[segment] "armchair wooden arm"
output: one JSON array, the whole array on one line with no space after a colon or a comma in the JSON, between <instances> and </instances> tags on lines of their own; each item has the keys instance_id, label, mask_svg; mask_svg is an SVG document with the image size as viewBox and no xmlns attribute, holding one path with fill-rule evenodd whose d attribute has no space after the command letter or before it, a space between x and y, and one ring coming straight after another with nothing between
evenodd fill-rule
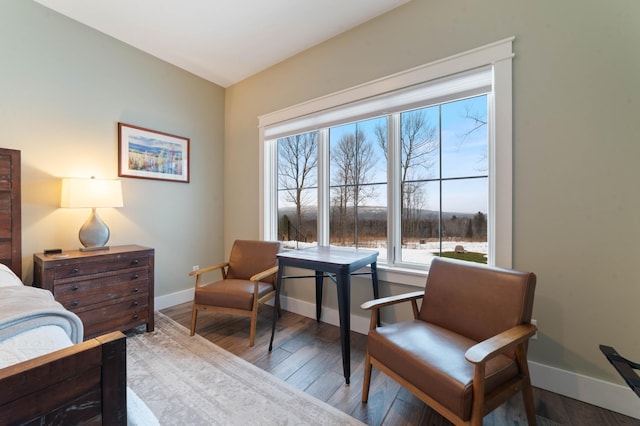
<instances>
[{"instance_id":1,"label":"armchair wooden arm","mask_svg":"<svg viewBox=\"0 0 640 426\"><path fill-rule=\"evenodd\" d=\"M475 419L481 418L501 404L505 394L512 394L521 390L528 400L534 400L530 383L529 372L526 357L526 341L537 332L537 327L530 324L521 324L492 337L469 348L465 354L467 360L475 364L473 384L473 395L484 395L484 398L474 398L472 408ZM485 396L485 376L487 360L511 350L514 346L517 363L521 372L519 377L505 383L500 387L489 394ZM535 418L533 404L524 404L528 419ZM523 380L527 382L525 386L521 385Z\"/></svg>"},{"instance_id":2,"label":"armchair wooden arm","mask_svg":"<svg viewBox=\"0 0 640 426\"><path fill-rule=\"evenodd\" d=\"M465 354L465 358L470 362L475 364L484 363L490 359L511 349L517 345L525 342L536 333L537 327L531 324L521 324L477 344L468 349Z\"/></svg>"},{"instance_id":3,"label":"armchair wooden arm","mask_svg":"<svg viewBox=\"0 0 640 426\"><path fill-rule=\"evenodd\" d=\"M270 276L278 272L278 265L273 267L266 270L256 274L250 277L250 281L261 281L265 278Z\"/></svg>"},{"instance_id":4,"label":"armchair wooden arm","mask_svg":"<svg viewBox=\"0 0 640 426\"><path fill-rule=\"evenodd\" d=\"M271 294L267 295L264 299L259 298L259 282L268 277L278 272L278 265L268 269L251 276L249 280L254 283L254 304L257 310L257 304L269 299L273 297Z\"/></svg>"},{"instance_id":5,"label":"armchair wooden arm","mask_svg":"<svg viewBox=\"0 0 640 426\"><path fill-rule=\"evenodd\" d=\"M201 282L201 278L203 274L217 270L221 270L223 279L226 279L227 271L225 268L229 267L229 262L225 262L203 268L200 268L189 273L189 276L196 276L195 288L200 287Z\"/></svg>"},{"instance_id":6,"label":"armchair wooden arm","mask_svg":"<svg viewBox=\"0 0 640 426\"><path fill-rule=\"evenodd\" d=\"M411 302L414 318L417 318L419 313L416 301L424 297L424 291L417 291L398 295L385 297L368 301L360 305L362 310L372 310L370 326L370 330L374 330L378 323L379 309L383 307L405 302Z\"/></svg>"},{"instance_id":7,"label":"armchair wooden arm","mask_svg":"<svg viewBox=\"0 0 640 426\"><path fill-rule=\"evenodd\" d=\"M420 299L424 296L424 291L418 291L414 292L380 298L368 301L361 304L361 309L365 310L378 309L382 307L404 302Z\"/></svg>"}]
</instances>

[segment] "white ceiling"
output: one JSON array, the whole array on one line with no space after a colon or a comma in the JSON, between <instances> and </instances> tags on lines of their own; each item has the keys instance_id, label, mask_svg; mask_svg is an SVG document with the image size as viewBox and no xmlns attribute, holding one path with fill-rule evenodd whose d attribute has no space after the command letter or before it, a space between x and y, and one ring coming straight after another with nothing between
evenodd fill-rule
<instances>
[{"instance_id":1,"label":"white ceiling","mask_svg":"<svg viewBox=\"0 0 640 426\"><path fill-rule=\"evenodd\" d=\"M403 4L411 0L91 0L34 0L38 3L219 85L228 87L287 58Z\"/></svg>"}]
</instances>

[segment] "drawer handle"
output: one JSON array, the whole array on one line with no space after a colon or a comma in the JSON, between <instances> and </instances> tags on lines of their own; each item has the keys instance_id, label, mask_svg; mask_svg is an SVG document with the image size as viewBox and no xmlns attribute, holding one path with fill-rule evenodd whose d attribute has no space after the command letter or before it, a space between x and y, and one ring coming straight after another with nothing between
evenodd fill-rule
<instances>
[{"instance_id":1,"label":"drawer handle","mask_svg":"<svg viewBox=\"0 0 640 426\"><path fill-rule=\"evenodd\" d=\"M79 303L77 300L73 300L71 303L71 307L77 307Z\"/></svg>"},{"instance_id":2,"label":"drawer handle","mask_svg":"<svg viewBox=\"0 0 640 426\"><path fill-rule=\"evenodd\" d=\"M134 287L132 291L135 293L139 292L139 288L136 287L135 289Z\"/></svg>"},{"instance_id":3,"label":"drawer handle","mask_svg":"<svg viewBox=\"0 0 640 426\"><path fill-rule=\"evenodd\" d=\"M79 287L77 286L73 286L72 289L73 292L78 291Z\"/></svg>"},{"instance_id":4,"label":"drawer handle","mask_svg":"<svg viewBox=\"0 0 640 426\"><path fill-rule=\"evenodd\" d=\"M133 265L137 265L139 263L139 259L135 259L131 262Z\"/></svg>"},{"instance_id":5,"label":"drawer handle","mask_svg":"<svg viewBox=\"0 0 640 426\"><path fill-rule=\"evenodd\" d=\"M73 274L75 274L79 272L79 269L75 268L70 272Z\"/></svg>"},{"instance_id":6,"label":"drawer handle","mask_svg":"<svg viewBox=\"0 0 640 426\"><path fill-rule=\"evenodd\" d=\"M139 314L135 314L132 316L134 317L132 318L137 320L139 316L137 315Z\"/></svg>"},{"instance_id":7,"label":"drawer handle","mask_svg":"<svg viewBox=\"0 0 640 426\"><path fill-rule=\"evenodd\" d=\"M137 301L133 301L132 305L134 306L138 306L139 304L139 302Z\"/></svg>"},{"instance_id":8,"label":"drawer handle","mask_svg":"<svg viewBox=\"0 0 640 426\"><path fill-rule=\"evenodd\" d=\"M139 276L138 274L134 274L132 279L136 280L137 278L138 280Z\"/></svg>"}]
</instances>

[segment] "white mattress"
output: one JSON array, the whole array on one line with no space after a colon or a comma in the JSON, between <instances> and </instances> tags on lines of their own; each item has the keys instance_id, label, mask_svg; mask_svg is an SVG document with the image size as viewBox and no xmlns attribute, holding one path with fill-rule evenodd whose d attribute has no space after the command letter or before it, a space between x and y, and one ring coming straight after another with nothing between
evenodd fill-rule
<instances>
[{"instance_id":1,"label":"white mattress","mask_svg":"<svg viewBox=\"0 0 640 426\"><path fill-rule=\"evenodd\" d=\"M63 328L53 325L36 328L6 339L0 343L0 368L1 368L61 349L71 346L72 342L68 335ZM4 264L0 264L0 287L17 286L22 286L23 284L19 278Z\"/></svg>"},{"instance_id":2,"label":"white mattress","mask_svg":"<svg viewBox=\"0 0 640 426\"><path fill-rule=\"evenodd\" d=\"M43 326L24 332L0 342L0 368L1 368L27 360L61 349L71 346L72 342L66 332L60 327L52 325L50 326Z\"/></svg>"}]
</instances>

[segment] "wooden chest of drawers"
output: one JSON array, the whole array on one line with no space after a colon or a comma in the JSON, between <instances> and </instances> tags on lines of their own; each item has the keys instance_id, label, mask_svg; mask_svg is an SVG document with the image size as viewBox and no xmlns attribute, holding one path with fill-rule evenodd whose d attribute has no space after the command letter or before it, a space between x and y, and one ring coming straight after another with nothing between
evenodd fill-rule
<instances>
[{"instance_id":1,"label":"wooden chest of drawers","mask_svg":"<svg viewBox=\"0 0 640 426\"><path fill-rule=\"evenodd\" d=\"M66 251L59 255L34 254L34 286L46 289L52 292L56 300L69 310L77 314L83 320L85 340L112 331L122 331L146 324L147 331L154 331L154 249L133 245L127 245L94 252Z\"/></svg>"}]
</instances>

